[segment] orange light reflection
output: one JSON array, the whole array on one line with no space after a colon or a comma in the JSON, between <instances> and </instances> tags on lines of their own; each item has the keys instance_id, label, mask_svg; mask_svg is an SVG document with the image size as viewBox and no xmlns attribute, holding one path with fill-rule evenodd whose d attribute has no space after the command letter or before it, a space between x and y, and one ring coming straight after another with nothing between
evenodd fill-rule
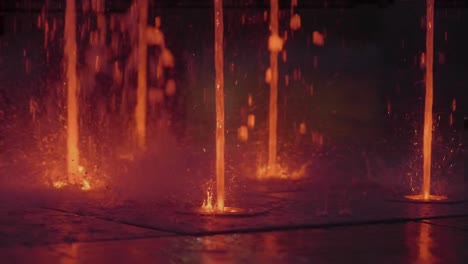
<instances>
[{"instance_id":1,"label":"orange light reflection","mask_svg":"<svg viewBox=\"0 0 468 264\"><path fill-rule=\"evenodd\" d=\"M425 196L424 194L421 194L417 195L409 195L404 197L410 200L421 201L441 201L449 199L446 197L448 196L438 195L433 195Z\"/></svg>"}]
</instances>

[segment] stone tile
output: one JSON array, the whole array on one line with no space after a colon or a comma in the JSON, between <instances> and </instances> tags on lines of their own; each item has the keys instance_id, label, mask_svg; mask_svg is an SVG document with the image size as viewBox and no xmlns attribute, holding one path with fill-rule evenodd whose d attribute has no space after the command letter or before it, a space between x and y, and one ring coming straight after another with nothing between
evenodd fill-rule
<instances>
[{"instance_id":1,"label":"stone tile","mask_svg":"<svg viewBox=\"0 0 468 264\"><path fill-rule=\"evenodd\" d=\"M351 227L347 227L247 234L234 234L199 237L185 236L162 237L145 239L49 245L50 246L0 248L0 256L16 263L177 263L350 263L468 263L468 253L465 249L468 242L468 237L454 229L413 222L401 224L393 224Z\"/></svg>"},{"instance_id":2,"label":"stone tile","mask_svg":"<svg viewBox=\"0 0 468 264\"><path fill-rule=\"evenodd\" d=\"M0 247L8 247L20 245L33 246L38 245L60 243L70 243L75 242L124 239L159 236L166 236L170 234L153 230L144 229L132 226L100 220L93 217L86 217L60 212L34 208L19 208L0 208Z\"/></svg>"},{"instance_id":3,"label":"stone tile","mask_svg":"<svg viewBox=\"0 0 468 264\"><path fill-rule=\"evenodd\" d=\"M439 219L424 220L425 223L442 226L451 227L459 229L468 230L468 217L461 217L459 218Z\"/></svg>"},{"instance_id":4,"label":"stone tile","mask_svg":"<svg viewBox=\"0 0 468 264\"><path fill-rule=\"evenodd\" d=\"M97 216L103 219L127 223L187 235L200 235L242 232L321 227L408 221L453 216L468 215L468 207L464 204L433 204L389 202L382 197L366 196L355 197L346 202L345 208L351 210L351 215L340 215L340 203L331 199L327 216L319 216L318 213L323 207L319 201L315 198L312 192L289 192L281 195L275 194L246 194L236 201L235 206L246 208L267 208L268 214L250 217L223 217L201 216L188 213L197 206L185 207L169 201L161 201L157 203L135 203L113 207L102 207L79 203L73 204L53 204L49 206L72 212L78 212L84 215Z\"/></svg>"}]
</instances>

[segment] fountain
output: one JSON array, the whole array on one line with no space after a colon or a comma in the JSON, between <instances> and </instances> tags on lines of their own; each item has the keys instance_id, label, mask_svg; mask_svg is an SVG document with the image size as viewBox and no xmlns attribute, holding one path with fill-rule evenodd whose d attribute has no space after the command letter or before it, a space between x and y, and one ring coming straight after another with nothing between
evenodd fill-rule
<instances>
[{"instance_id":1,"label":"fountain","mask_svg":"<svg viewBox=\"0 0 468 264\"><path fill-rule=\"evenodd\" d=\"M325 124L333 108L354 113L362 113L352 108L368 100L358 101L349 107L339 107L365 94L355 92L360 87L359 78L372 79L381 76L370 76L369 69L381 62L380 51L371 47L372 57L358 53L369 48L352 49L353 45L360 46L366 39L354 43L341 54L340 33L351 27L355 29L348 38L354 39L362 28L348 25L358 17L348 9L346 16L337 12L328 22L311 12L300 17L292 12L290 26L295 32L279 29L288 13L278 8L279 0L271 0L271 17L263 21L263 10L251 18L248 13L239 33L231 35L244 12L230 13L223 9L223 0L214 0L214 19L202 10L164 13L148 0L136 0L128 12L116 14L99 13L96 25L94 14L74 7L76 0L67 0L64 59L66 63L65 85L51 105L54 111L52 132L61 135L47 142L53 149L58 174L69 179L62 182L69 187L56 192L47 190L42 193L52 193L51 199L40 199L48 206L86 218L104 220L112 224L119 224L194 236L221 233L253 232L401 221L467 213L463 207L422 205L419 213L413 205L382 205L381 198L388 189L366 183L366 172L375 170L376 181L389 178L384 170L398 162L403 151L397 149L395 157L387 154L388 141L359 156L360 148L369 149L360 140L368 136L371 145L381 137L394 136L386 132L362 133L357 129L368 125L374 127L373 119L350 115L351 129L341 132L347 117ZM437 200L437 186L430 190L432 107L432 12L428 19L427 82L424 145L424 187L421 195L407 198L425 202ZM268 182L254 182L244 174L241 161L257 155L259 144L236 143L236 99L247 100L240 133L248 143L258 139L268 152L263 154L266 178L284 178ZM168 99L183 102L184 112L192 112L196 118L189 120L198 130L189 130L185 127L167 127L154 126L153 120L159 121L161 106ZM101 174L93 173L93 178L86 177L82 165L89 168L100 166L114 166L115 170L97 169L110 174L104 189L94 182ZM41 124L41 93L30 102L33 122ZM310 169L303 165L296 176L280 166L290 161L298 163L304 160L313 162ZM87 88L101 95L99 102L106 106L96 110L84 95ZM166 43L181 60L176 69L165 61ZM326 101L326 88L332 98L340 97L343 88L359 96L335 101ZM379 150L394 163L373 166L373 161L378 159ZM258 75L268 67L269 87L262 87L263 81ZM123 115L117 113L119 98L126 99L128 103ZM269 216L246 219L225 219L221 218L254 216L268 212L258 207L268 208ZM48 161L47 154L40 150L26 156ZM342 64L352 52L360 55L350 59L349 68L333 67ZM388 116L401 110L397 104L387 104ZM73 188L80 186L93 192L75 196ZM233 63L241 66L232 71L233 78L222 68ZM334 104L315 116L315 105ZM118 157L120 150L139 153L129 158ZM279 52L288 50L289 61L278 61ZM314 98L305 96L309 76ZM93 117L97 111L109 121L105 124ZM174 96L176 79L181 89L184 96ZM323 202L327 218L315 213ZM211 178L212 186L201 191L205 178ZM208 99L202 97L202 88L213 89ZM377 64L356 64L357 59L364 61L375 59ZM369 90L385 90L372 82L368 83ZM33 71L43 58L42 52L32 64ZM190 212L191 216L174 215L182 208ZM97 45L88 44L89 34L96 44L97 34L102 34ZM184 79L183 71L192 71L195 78ZM269 36L268 49L258 40ZM214 22L214 33L207 32L206 26ZM56 27L62 32L62 11ZM321 65L319 69L312 67L319 56ZM405 144L406 140L396 135L395 142ZM61 39L49 47L51 51L62 43ZM290 160L281 159L292 148ZM66 108L68 114L62 119L57 118ZM391 34L381 34L385 40L392 40ZM372 111L378 107L363 106L363 110ZM62 49L52 58L62 59ZM339 25L335 25L334 17L343 18ZM20 135L18 142L27 138L27 132ZM189 60L193 62L193 70L186 67ZM162 42L162 28L168 41ZM214 72L215 81L206 82ZM126 85L128 89L126 96L121 96ZM352 75L348 80L338 74ZM56 182L55 188L62 188L61 182ZM283 48L283 41L288 41L288 48ZM266 31L267 24L271 24L271 32ZM253 155L242 155L246 149ZM464 105L457 95L459 107ZM296 182L304 174L307 179ZM19 168L25 159L18 159ZM359 140L355 145L349 138ZM178 121L185 119L174 114ZM87 57L89 49L96 49ZM44 85L48 90L54 85ZM161 16L165 22L161 28ZM313 26L315 18L320 22ZM297 135L290 133L294 128ZM105 55L111 49L112 55Z\"/></svg>"},{"instance_id":2,"label":"fountain","mask_svg":"<svg viewBox=\"0 0 468 264\"><path fill-rule=\"evenodd\" d=\"M430 191L431 183L431 163L432 149L433 109L433 60L434 46L433 42L434 38L434 0L427 0L426 19L426 80L425 84L426 90L425 98L424 121L423 144L423 177L422 194L406 196L406 198L411 200L434 201L439 201L447 199L445 196L431 195Z\"/></svg>"},{"instance_id":3,"label":"fountain","mask_svg":"<svg viewBox=\"0 0 468 264\"><path fill-rule=\"evenodd\" d=\"M215 89L216 111L216 204L213 205L212 193L210 189L207 192L207 197L202 206L197 212L203 215L236 216L247 216L256 215L266 212L251 209L247 209L225 206L225 130L224 128L225 124L224 120L225 116L224 97L224 56L223 45L224 32L223 9L223 0L214 0L214 15L215 35L214 39L215 65Z\"/></svg>"},{"instance_id":4,"label":"fountain","mask_svg":"<svg viewBox=\"0 0 468 264\"><path fill-rule=\"evenodd\" d=\"M67 174L61 173L68 177L67 184L82 184L84 179L80 172L84 169L79 165L87 165L86 161L91 158L87 151L86 145L80 142L86 142L88 124L82 125L78 123L79 118L86 119L91 119L82 106L78 93L84 94L85 80L81 76L81 55L86 53L80 51L83 44L87 44L88 33L93 33L91 38L96 39L96 30L100 33L99 42L104 42L104 34L110 36L113 31L123 39L129 47L128 53L135 51L134 73L128 74L135 78L130 80L131 92L128 96L129 104L132 109L127 113L130 117L135 135L138 148L144 149L151 138L152 133L151 126L146 124L151 119L151 111L146 110L152 106L145 101L159 103L162 97L166 98L162 91L162 86L159 82L155 85L148 81L155 72L160 73L160 69L154 72L151 68L151 59L147 60L151 55L152 51L151 45L157 45L159 36L155 33L152 39L151 32L158 30L160 22L155 23L156 27L152 29L147 25L152 16L156 16L150 9L148 0L137 0L132 7L132 21L126 21L128 15L116 16L117 22L105 21L106 14L100 13L97 17L95 26L93 13L81 21L79 18L80 14L79 8L75 6L75 1L67 0L65 22L65 40L64 59L66 63L67 107L66 123L67 121ZM295 47L293 40L304 41L298 36L302 36L301 23L308 26L307 18L294 14L293 7L297 5L297 1L292 1L290 14L291 18L290 26L293 31L285 30L283 38L283 30L281 30L279 18L287 17L289 12L280 11L277 0L270 0L270 11L266 13L266 19L262 21L262 14L257 15L258 22L252 18L243 16L244 23L256 23L263 27L270 26L269 38L267 51L259 45L259 49L263 52L268 52L262 67L266 64L269 87L269 98L263 97L267 103L261 102L262 98L257 91L249 91L248 104L251 108L253 96L257 102L257 95L259 102L258 106L264 110L254 114L249 113L246 124L241 127L239 134L244 135L242 139L252 141L253 137L249 129L263 129L265 122L269 133L268 138L268 155L265 155L265 178L272 178L280 175L287 179L294 179L291 173L280 168L279 164L283 162L277 154L282 152L278 139L278 135L281 139L281 119L278 119L278 111L281 111L282 94L278 99L278 91L283 84L283 76L291 88L295 82L301 79L301 72L296 73L296 67L302 69L301 65L285 65L286 76L281 75L278 68L282 68L283 63L278 61L278 56L281 51L286 50L283 46L283 42L288 41L292 44L287 47ZM222 3L215 1L215 64L216 76L215 87L216 109L216 153L215 157L216 185L211 196L211 202L218 211L225 212L225 198L230 196L225 193L228 180L224 169L229 167L225 163L224 148L225 136L229 128L225 123L229 115L225 116L224 101L224 75L222 70L223 66L223 32L223 10ZM428 12L425 62L426 66L426 94L424 132L424 180L421 195L406 197L423 200L436 200L441 197L433 196L437 191L433 189L431 194L431 172L430 168L431 160L432 124L433 78L432 73L433 65L433 30L434 12L433 1L428 1ZM295 120L300 136L310 134L313 142L318 145L323 144L323 136L313 131L320 121L308 122L302 120ZM123 51L124 55L118 54L122 59L116 63L112 63L121 78L128 82L127 78L121 77L122 72L126 71L133 58ZM320 28L312 28L308 34L307 41L316 46L323 46L326 33L319 33ZM106 70L102 63L108 59L100 54L97 56L96 71L102 72ZM285 57L289 55L289 63L296 64L294 48L288 49L288 53L284 52ZM36 106L33 102L33 118L36 122L42 106ZM321 80L317 80L318 93L317 97L321 96ZM173 93L174 82L168 82L169 94ZM128 22L130 26L121 28L116 25L123 22ZM389 113L394 110L389 103L388 108ZM330 37L336 33L332 30L328 33ZM152 88L158 89L157 93L152 94ZM292 121L285 118L285 128L289 125L286 121ZM128 135L119 135L115 138L123 138ZM122 126L128 127L127 122L123 122ZM286 149L290 145L284 140ZM316 49L318 53L326 49ZM51 30L58 26L49 26ZM249 32L247 25L244 32ZM290 66L294 66L294 74L292 70ZM105 46L106 42L98 44ZM311 62L312 55L307 61ZM109 29L107 29L107 22L109 22ZM101 142L95 144L106 145ZM170 45L175 42L171 39ZM286 112L285 117L290 112ZM200 56L197 54L192 57Z\"/></svg>"},{"instance_id":5,"label":"fountain","mask_svg":"<svg viewBox=\"0 0 468 264\"><path fill-rule=\"evenodd\" d=\"M278 20L279 7L278 0L270 0L270 28L271 34L269 40L268 47L270 51L270 67L269 71L271 72L270 89L269 114L269 125L268 132L269 130L268 145L268 156L267 175L273 175L277 174L277 133L278 111L278 54L282 49L282 40L279 36L279 24Z\"/></svg>"},{"instance_id":6,"label":"fountain","mask_svg":"<svg viewBox=\"0 0 468 264\"><path fill-rule=\"evenodd\" d=\"M147 31L148 9L148 0L139 0L138 3L139 16L138 25L138 65L137 88L137 102L135 110L135 116L136 134L137 144L140 149L144 149L146 144L146 128L147 94Z\"/></svg>"},{"instance_id":7,"label":"fountain","mask_svg":"<svg viewBox=\"0 0 468 264\"><path fill-rule=\"evenodd\" d=\"M216 184L217 190L216 194L217 206L218 211L223 212L224 208L225 190L224 191L225 179L225 142L224 119L225 115L224 110L224 62L223 57L224 55L223 48L224 28L222 0L214 0L215 36L214 44L215 50L215 88L216 110Z\"/></svg>"},{"instance_id":8,"label":"fountain","mask_svg":"<svg viewBox=\"0 0 468 264\"><path fill-rule=\"evenodd\" d=\"M174 97L176 93L176 83L172 76L165 76L172 73L175 64L173 55L164 42L164 35L160 29L160 17L155 17L155 27L147 26L148 14L148 1L135 1L124 15L113 15L107 24L103 0L81 2L82 8L76 7L75 0L67 1L64 22L64 41L63 58L65 70L64 81L66 89L54 91L48 87L44 103L46 110L42 111L41 106L32 96L29 105L34 125L40 160L37 165L42 172L45 184L59 189L66 186L81 186L81 190L95 189L110 183L107 177L120 171L114 171L116 159L133 161L136 154L141 154L146 149L149 140L155 138L147 136L151 131L146 121L156 116L147 116L147 101L154 103L155 99L151 92L163 90L162 97ZM57 27L57 18L51 17L52 23L47 20L46 13L50 5L46 3L38 20L38 28L44 30L44 43L48 64L50 57L53 35ZM60 124L62 107L68 112L63 119L67 124ZM51 128L56 125L67 129L63 134ZM148 87L154 76L158 77L156 87ZM41 129L42 121L52 122L46 129ZM113 113L118 107L121 111L118 121ZM60 159L67 152L66 163ZM122 145L114 144L117 140L122 140ZM62 95L67 97L62 103ZM107 36L111 37L109 46ZM64 143L58 142L63 137ZM150 54L154 49L156 54Z\"/></svg>"},{"instance_id":9,"label":"fountain","mask_svg":"<svg viewBox=\"0 0 468 264\"><path fill-rule=\"evenodd\" d=\"M78 116L79 112L78 105L78 89L79 85L76 72L77 60L76 28L76 19L75 0L67 0L66 4L65 23L65 35L64 56L66 61L67 91L67 158L68 178L69 184L80 184L82 181L78 175L79 169L79 152L78 143L79 137Z\"/></svg>"},{"instance_id":10,"label":"fountain","mask_svg":"<svg viewBox=\"0 0 468 264\"><path fill-rule=\"evenodd\" d=\"M278 0L270 0L270 19L269 23L270 35L268 41L268 49L270 53L269 60L270 64L265 73L265 82L270 85L270 90L268 114L268 124L267 161L265 166L261 161L257 168L256 175L258 180L283 179L290 179L297 180L303 178L305 171L304 169L310 164L307 163L302 165L297 169L291 169L283 159L282 163L278 162L278 104L279 66L278 55L282 52L283 61L286 62L287 58L287 52L283 48L284 44L288 39L288 31L285 31L284 36L280 36L279 29L279 21L280 13ZM298 0L291 0L290 19L290 26L291 32L297 31L301 26L301 19L299 15L294 13L294 9L298 4ZM294 71L294 81L300 80L300 71ZM285 75L285 81L287 87L289 83L289 75ZM301 123L302 128L303 136L306 132L305 127L305 123ZM283 106L286 106L286 97L284 97ZM265 22L267 17L265 12ZM253 118L252 123L256 123Z\"/></svg>"}]
</instances>

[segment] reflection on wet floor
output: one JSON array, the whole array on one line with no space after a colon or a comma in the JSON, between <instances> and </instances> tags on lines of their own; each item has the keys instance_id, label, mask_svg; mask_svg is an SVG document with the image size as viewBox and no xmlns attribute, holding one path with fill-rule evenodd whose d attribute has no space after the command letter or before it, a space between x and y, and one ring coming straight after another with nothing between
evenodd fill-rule
<instances>
[{"instance_id":1,"label":"reflection on wet floor","mask_svg":"<svg viewBox=\"0 0 468 264\"><path fill-rule=\"evenodd\" d=\"M328 229L314 229L294 231L220 235L203 237L178 236L67 244L62 244L34 247L10 247L0 248L0 257L19 263L156 263L350 263L420 263L468 263L468 252L464 249L468 239L466 231L417 222L410 222L402 224L375 225L354 227L344 227ZM467 217L463 221L468 222Z\"/></svg>"},{"instance_id":2,"label":"reflection on wet floor","mask_svg":"<svg viewBox=\"0 0 468 264\"><path fill-rule=\"evenodd\" d=\"M421 224L420 227L419 241L418 246L419 244L419 250L418 259L424 262L425 263L434 263L438 260L437 259L432 253L430 249L431 246L433 246L434 242L431 238L430 234L430 230L431 228L429 225L425 224Z\"/></svg>"}]
</instances>

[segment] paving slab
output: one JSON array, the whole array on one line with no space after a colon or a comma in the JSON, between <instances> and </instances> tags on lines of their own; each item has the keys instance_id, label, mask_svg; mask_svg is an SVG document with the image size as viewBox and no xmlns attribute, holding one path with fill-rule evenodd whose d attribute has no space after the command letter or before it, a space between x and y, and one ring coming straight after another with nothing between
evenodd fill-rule
<instances>
[{"instance_id":1,"label":"paving slab","mask_svg":"<svg viewBox=\"0 0 468 264\"><path fill-rule=\"evenodd\" d=\"M17 206L13 207L0 207L0 247L12 247L20 245L29 246L34 246L48 244L81 242L92 241L113 240L171 235L171 234L105 221L91 217L80 216L72 214L31 207L26 207Z\"/></svg>"},{"instance_id":2,"label":"paving slab","mask_svg":"<svg viewBox=\"0 0 468 264\"><path fill-rule=\"evenodd\" d=\"M440 219L436 219L424 220L424 222L430 224L434 225L450 227L458 229L467 230L468 230L468 217L461 217L463 218L458 218Z\"/></svg>"},{"instance_id":3,"label":"paving slab","mask_svg":"<svg viewBox=\"0 0 468 264\"><path fill-rule=\"evenodd\" d=\"M354 197L345 202L346 206L339 206L342 202L331 199L327 216L321 216L323 206L321 200L315 198L312 191L307 192L295 191L296 192L272 193L245 193L236 199L232 206L244 208L259 208L269 210L266 214L249 217L232 217L202 216L191 213L199 205L168 200L151 203L134 202L117 206L97 206L94 201L83 202L53 203L46 205L50 208L78 214L85 216L92 216L111 221L185 235L207 235L229 233L250 232L336 226L349 225L358 225L417 220L468 216L468 206L464 204L436 204L388 202L383 196L363 195ZM341 207L346 208L349 214L341 214Z\"/></svg>"}]
</instances>

